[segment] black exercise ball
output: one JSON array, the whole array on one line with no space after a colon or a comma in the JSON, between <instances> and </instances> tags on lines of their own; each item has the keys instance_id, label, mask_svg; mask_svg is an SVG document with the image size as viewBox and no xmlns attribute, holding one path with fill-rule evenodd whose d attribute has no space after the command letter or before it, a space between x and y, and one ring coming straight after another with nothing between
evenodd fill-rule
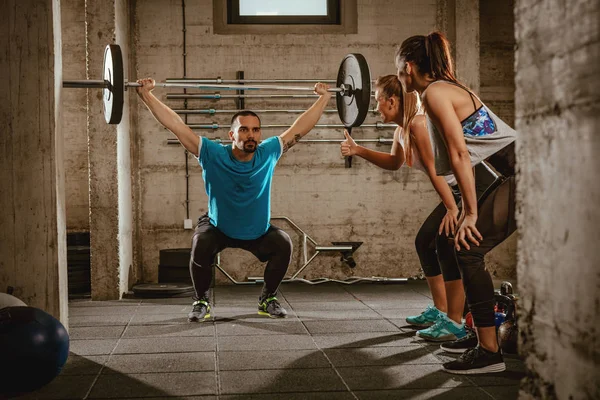
<instances>
[{"instance_id":1,"label":"black exercise ball","mask_svg":"<svg viewBox=\"0 0 600 400\"><path fill-rule=\"evenodd\" d=\"M63 325L56 319L49 314L39 309L31 307L7 307L0 310L0 394L6 396L16 395L33 391L49 383L59 374L67 360L69 349L69 336Z\"/></svg>"}]
</instances>

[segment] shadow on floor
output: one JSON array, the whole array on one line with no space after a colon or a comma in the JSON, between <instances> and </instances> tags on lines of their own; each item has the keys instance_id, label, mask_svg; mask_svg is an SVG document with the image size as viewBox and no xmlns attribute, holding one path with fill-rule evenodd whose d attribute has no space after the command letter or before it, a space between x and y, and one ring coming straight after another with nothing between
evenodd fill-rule
<instances>
[{"instance_id":1,"label":"shadow on floor","mask_svg":"<svg viewBox=\"0 0 600 400\"><path fill-rule=\"evenodd\" d=\"M187 373L178 374L148 373L140 374L134 377L106 367L101 363L96 362L85 356L70 353L68 363L62 373L46 386L36 391L15 398L22 400L77 399L112 398L125 399L133 398L158 399L168 398L172 400L186 400L187 393L180 396L170 394L159 387L165 376L173 378L176 374L180 382L170 382L170 386L180 384L184 387L193 384L197 390L198 383L193 376L201 373ZM215 393L215 384L214 373L210 372L210 378L204 394L210 395ZM102 357L108 358L108 354Z\"/></svg>"}]
</instances>

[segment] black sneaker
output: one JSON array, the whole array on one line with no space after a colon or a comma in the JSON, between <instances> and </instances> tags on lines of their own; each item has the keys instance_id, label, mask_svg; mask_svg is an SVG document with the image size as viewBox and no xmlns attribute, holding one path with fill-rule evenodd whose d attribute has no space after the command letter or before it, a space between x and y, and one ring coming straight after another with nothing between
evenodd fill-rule
<instances>
[{"instance_id":1,"label":"black sneaker","mask_svg":"<svg viewBox=\"0 0 600 400\"><path fill-rule=\"evenodd\" d=\"M204 319L210 318L210 305L207 300L203 299L194 302L192 311L188 315L188 322L199 322L204 321Z\"/></svg>"},{"instance_id":2,"label":"black sneaker","mask_svg":"<svg viewBox=\"0 0 600 400\"><path fill-rule=\"evenodd\" d=\"M258 314L268 316L272 318L283 318L287 316L287 312L280 304L276 297L272 296L260 301L258 307Z\"/></svg>"},{"instance_id":3,"label":"black sneaker","mask_svg":"<svg viewBox=\"0 0 600 400\"><path fill-rule=\"evenodd\" d=\"M477 347L478 343L477 334L473 331L467 328L467 335L462 338L452 341L441 344L440 347L442 350L451 353L461 354L468 350Z\"/></svg>"},{"instance_id":4,"label":"black sneaker","mask_svg":"<svg viewBox=\"0 0 600 400\"><path fill-rule=\"evenodd\" d=\"M506 367L500 349L495 353L486 350L480 346L476 347L465 352L456 360L449 362L443 363L443 369L447 372L455 374L476 374L493 373L505 371Z\"/></svg>"}]
</instances>

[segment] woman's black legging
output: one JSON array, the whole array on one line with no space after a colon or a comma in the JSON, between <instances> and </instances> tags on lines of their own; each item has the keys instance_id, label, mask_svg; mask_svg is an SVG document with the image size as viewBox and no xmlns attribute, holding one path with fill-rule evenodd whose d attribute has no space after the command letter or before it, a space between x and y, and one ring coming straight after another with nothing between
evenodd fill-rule
<instances>
[{"instance_id":1,"label":"woman's black legging","mask_svg":"<svg viewBox=\"0 0 600 400\"><path fill-rule=\"evenodd\" d=\"M443 274L444 281L450 281L461 279L460 271L451 245L446 244L450 239L443 234L438 236L439 227L446 212L446 206L441 202L431 213L424 222L418 232L415 241L416 250L419 257L422 269L426 277L431 277ZM498 177L483 164L478 164L475 168L475 178L477 195L478 199L495 180ZM460 204L460 193L457 186L452 188L456 203Z\"/></svg>"},{"instance_id":2,"label":"woman's black legging","mask_svg":"<svg viewBox=\"0 0 600 400\"><path fill-rule=\"evenodd\" d=\"M474 323L477 327L495 327L494 299L494 289L491 277L484 264L484 258L487 253L507 238L516 230L515 211L515 160L513 143L495 154L488 159L489 163L504 176L490 186L478 202L478 218L476 226L483 238L479 246L471 245L470 251L463 248L459 251L454 250L456 260L462 276L468 305L473 317Z\"/></svg>"}]
</instances>

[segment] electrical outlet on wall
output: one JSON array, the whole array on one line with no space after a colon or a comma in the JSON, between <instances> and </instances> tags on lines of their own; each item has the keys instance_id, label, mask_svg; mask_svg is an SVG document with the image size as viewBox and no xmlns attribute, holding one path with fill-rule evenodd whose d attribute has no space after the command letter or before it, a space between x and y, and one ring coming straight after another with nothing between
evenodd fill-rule
<instances>
[{"instance_id":1,"label":"electrical outlet on wall","mask_svg":"<svg viewBox=\"0 0 600 400\"><path fill-rule=\"evenodd\" d=\"M185 219L184 222L184 229L193 229L192 219Z\"/></svg>"}]
</instances>

